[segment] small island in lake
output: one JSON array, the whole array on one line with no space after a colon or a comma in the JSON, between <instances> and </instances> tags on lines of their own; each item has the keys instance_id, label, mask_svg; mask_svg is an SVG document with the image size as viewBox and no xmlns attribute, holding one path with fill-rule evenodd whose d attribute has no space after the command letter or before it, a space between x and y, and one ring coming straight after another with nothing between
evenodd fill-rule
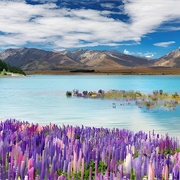
<instances>
[{"instance_id":1,"label":"small island in lake","mask_svg":"<svg viewBox=\"0 0 180 180\"><path fill-rule=\"evenodd\" d=\"M155 108L161 108L174 109L180 102L180 95L176 92L172 94L167 93L162 90L155 90L150 94L146 94L139 91L135 91L131 90L130 91L120 90L112 90L106 91L99 89L101 90L95 91L84 91L80 92L79 90L67 91L66 94L67 97L75 96L76 97L92 98L111 99L118 101L119 101L121 106L127 105L134 104L141 108L141 107L145 107L150 109ZM116 107L116 103L113 103L113 107L115 108Z\"/></svg>"}]
</instances>

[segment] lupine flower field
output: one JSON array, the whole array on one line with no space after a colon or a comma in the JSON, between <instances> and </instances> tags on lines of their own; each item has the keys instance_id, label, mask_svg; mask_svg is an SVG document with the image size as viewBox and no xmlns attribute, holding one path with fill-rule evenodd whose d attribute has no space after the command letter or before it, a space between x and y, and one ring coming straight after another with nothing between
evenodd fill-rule
<instances>
[{"instance_id":1,"label":"lupine flower field","mask_svg":"<svg viewBox=\"0 0 180 180\"><path fill-rule=\"evenodd\" d=\"M135 133L125 129L112 129L88 127L74 127L69 125L65 126L51 125L42 126L38 124L32 124L12 119L0 123L0 179L5 180L5 179L12 180L16 179L27 180L58 180L74 180L78 179L83 180L113 180L132 179L137 180L146 179L151 180L158 179L162 179L166 180L171 179L180 179L180 161L179 142L177 138L172 138L167 135L163 136L152 132L146 133L142 131Z\"/></svg>"}]
</instances>

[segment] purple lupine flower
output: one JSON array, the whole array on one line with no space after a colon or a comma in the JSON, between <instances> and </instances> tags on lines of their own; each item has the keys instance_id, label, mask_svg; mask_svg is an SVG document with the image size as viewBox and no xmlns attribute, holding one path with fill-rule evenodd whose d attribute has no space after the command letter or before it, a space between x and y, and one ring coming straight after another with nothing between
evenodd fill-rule
<instances>
[{"instance_id":1,"label":"purple lupine flower","mask_svg":"<svg viewBox=\"0 0 180 180\"><path fill-rule=\"evenodd\" d=\"M68 171L67 174L69 179L71 175L71 173L72 169L71 171L72 167L71 166L71 162L69 162L68 167Z\"/></svg>"},{"instance_id":2,"label":"purple lupine flower","mask_svg":"<svg viewBox=\"0 0 180 180\"><path fill-rule=\"evenodd\" d=\"M78 93L77 96L78 97L82 97L82 93Z\"/></svg>"},{"instance_id":3,"label":"purple lupine flower","mask_svg":"<svg viewBox=\"0 0 180 180\"><path fill-rule=\"evenodd\" d=\"M66 176L62 175L58 177L58 180L67 180Z\"/></svg>"},{"instance_id":4,"label":"purple lupine flower","mask_svg":"<svg viewBox=\"0 0 180 180\"><path fill-rule=\"evenodd\" d=\"M81 176L81 180L83 180L84 176L84 158L82 158L82 163Z\"/></svg>"},{"instance_id":5,"label":"purple lupine flower","mask_svg":"<svg viewBox=\"0 0 180 180\"><path fill-rule=\"evenodd\" d=\"M136 179L141 179L142 175L141 175L142 161L142 157L140 154L140 156L134 159L134 167L133 167L135 171L136 177Z\"/></svg>"},{"instance_id":6,"label":"purple lupine flower","mask_svg":"<svg viewBox=\"0 0 180 180\"><path fill-rule=\"evenodd\" d=\"M173 169L173 175L175 179L178 179L179 172L179 168L178 164L176 164Z\"/></svg>"},{"instance_id":7,"label":"purple lupine flower","mask_svg":"<svg viewBox=\"0 0 180 180\"><path fill-rule=\"evenodd\" d=\"M9 167L7 173L6 171L1 174L1 179L6 179L11 176L14 179L20 175L21 179L25 179L25 177L33 179L53 178L58 179L57 170L66 172L69 179L73 170L76 169L76 175L75 179L77 179L77 172L82 171L81 180L83 177L83 161L85 162L88 169L90 161L95 162L96 175L95 179L122 179L125 174L129 178L130 172L127 167L130 167L134 169L136 174L136 179L142 178L145 175L149 174L149 178L153 175L160 179L161 173L167 179L168 175L172 174L174 178L179 178L178 168L180 163L180 153L176 153L175 155L164 155L163 151L171 148L173 153L179 146L178 143L178 139L173 139L168 136L164 137L154 134L156 133L149 134L149 136L141 131L135 134L133 132L126 130L97 128L83 127L77 127L67 126L59 127L55 125L44 126L39 129L40 126L13 120L0 123L0 130L4 132L0 136L0 145L1 161L2 169ZM107 166L106 174L103 177L102 172L98 173L99 161L103 161ZM130 156L131 162L129 166L127 166L128 158ZM89 177L91 180L92 174L92 168L91 167ZM64 178L62 175L58 178ZM7 153L10 156L7 158ZM119 162L123 164L118 165Z\"/></svg>"},{"instance_id":8,"label":"purple lupine flower","mask_svg":"<svg viewBox=\"0 0 180 180\"><path fill-rule=\"evenodd\" d=\"M99 93L101 94L105 92L101 89L97 91L99 92L97 93Z\"/></svg>"}]
</instances>

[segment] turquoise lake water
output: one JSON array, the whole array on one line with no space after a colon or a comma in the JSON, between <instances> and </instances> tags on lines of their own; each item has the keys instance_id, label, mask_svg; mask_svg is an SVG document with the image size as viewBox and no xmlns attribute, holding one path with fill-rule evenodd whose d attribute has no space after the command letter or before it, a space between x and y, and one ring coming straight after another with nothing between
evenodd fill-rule
<instances>
[{"instance_id":1,"label":"turquoise lake water","mask_svg":"<svg viewBox=\"0 0 180 180\"><path fill-rule=\"evenodd\" d=\"M148 110L139 108L136 106L120 106L119 102L115 102L115 100L87 99L81 98L67 98L65 94L67 90L79 89L80 91L87 90L97 91L99 89L108 90L112 89L125 90L138 90L146 93L150 93L154 90L158 90L162 89L166 92L172 93L176 92L180 92L180 76L139 76L117 75L32 75L26 77L0 78L0 120L6 120L4 119L14 118L35 123L39 123L44 125L50 122L55 123L60 125L64 124L79 125L114 128L126 128L137 132L137 131L142 130L148 132L154 129L156 133L165 134L167 133L172 136L180 137L180 105L175 110L175 111L163 109L159 110L159 109ZM112 108L112 103L116 103L116 108Z\"/></svg>"}]
</instances>

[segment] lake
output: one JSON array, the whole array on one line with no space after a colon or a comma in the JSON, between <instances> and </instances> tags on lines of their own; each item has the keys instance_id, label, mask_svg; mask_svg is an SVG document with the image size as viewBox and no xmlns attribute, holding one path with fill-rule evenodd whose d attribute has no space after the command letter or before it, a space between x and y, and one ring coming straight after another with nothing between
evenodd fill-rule
<instances>
[{"instance_id":1,"label":"lake","mask_svg":"<svg viewBox=\"0 0 180 180\"><path fill-rule=\"evenodd\" d=\"M165 134L167 133L172 136L180 137L180 106L176 107L175 111L163 109L156 109L148 110L139 108L136 106L121 106L114 100L90 99L71 97L73 98L67 98L65 94L67 90L77 89L81 91L86 90L96 91L100 89L107 90L113 89L124 90L138 90L145 93L150 93L154 90L159 90L161 89L168 93L180 92L180 76L156 76L124 75L31 75L26 77L0 78L0 119L4 120L8 118L14 118L20 120L27 121L44 125L51 122L59 125L66 124L70 124L74 126L79 125L113 128L124 128L132 130L136 132L140 130L148 132L154 129L156 133ZM116 103L116 108L112 108L112 103Z\"/></svg>"}]
</instances>

